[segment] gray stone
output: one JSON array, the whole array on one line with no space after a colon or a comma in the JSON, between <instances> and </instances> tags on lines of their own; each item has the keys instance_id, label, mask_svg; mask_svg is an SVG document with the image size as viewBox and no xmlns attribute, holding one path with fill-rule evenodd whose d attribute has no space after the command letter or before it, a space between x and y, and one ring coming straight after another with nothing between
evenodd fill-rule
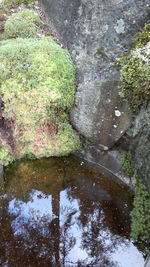
<instances>
[{"instance_id":1,"label":"gray stone","mask_svg":"<svg viewBox=\"0 0 150 267\"><path fill-rule=\"evenodd\" d=\"M119 80L119 71L114 66L115 61L121 55L130 49L132 38L144 25L148 20L148 13L150 8L150 4L149 0L142 1L140 0L76 0L46 0L42 1L49 18L49 25L52 31L55 31L62 42L67 45L77 66L78 80L78 85L75 104L71 114L71 120L75 128L83 135L100 146L98 147L106 150L112 147L121 137L128 128L130 124L131 120L129 115L127 106L120 97Z\"/></svg>"},{"instance_id":2,"label":"gray stone","mask_svg":"<svg viewBox=\"0 0 150 267\"><path fill-rule=\"evenodd\" d=\"M142 108L140 112L136 118L133 127L133 131L131 143L132 163L134 168L139 176L144 180L150 191L150 102L147 108Z\"/></svg>"}]
</instances>

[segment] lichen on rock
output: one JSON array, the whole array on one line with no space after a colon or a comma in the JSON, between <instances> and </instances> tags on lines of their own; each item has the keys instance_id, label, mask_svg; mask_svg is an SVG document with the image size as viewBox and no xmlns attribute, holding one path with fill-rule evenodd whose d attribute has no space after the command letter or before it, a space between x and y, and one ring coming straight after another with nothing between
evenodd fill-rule
<instances>
[{"instance_id":1,"label":"lichen on rock","mask_svg":"<svg viewBox=\"0 0 150 267\"><path fill-rule=\"evenodd\" d=\"M2 124L6 124L11 131L11 136L12 142L7 142L7 138L0 137L0 163L7 165L15 159L19 159L25 157L34 157L36 158L54 156L61 156L66 155L79 148L79 139L69 123L68 113L73 104L75 89L74 83L75 79L75 69L70 56L67 50L62 48L50 37L26 38L31 36L25 31L22 36L23 28L9 27L13 20L15 25L19 17L27 23L40 24L39 18L30 10L25 10L11 16L5 24L5 31L8 37L27 37L25 38L8 39L0 42L0 90L1 106L0 129ZM11 159L7 160L7 154L11 155ZM13 31L13 35L9 33Z\"/></svg>"}]
</instances>

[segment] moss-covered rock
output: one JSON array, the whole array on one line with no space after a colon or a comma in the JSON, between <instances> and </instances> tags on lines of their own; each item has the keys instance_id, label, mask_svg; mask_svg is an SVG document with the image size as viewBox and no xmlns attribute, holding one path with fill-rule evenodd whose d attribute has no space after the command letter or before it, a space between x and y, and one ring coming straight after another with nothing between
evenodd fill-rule
<instances>
[{"instance_id":1,"label":"moss-covered rock","mask_svg":"<svg viewBox=\"0 0 150 267\"><path fill-rule=\"evenodd\" d=\"M136 113L143 104L147 105L147 104L150 99L150 25L146 25L148 26L145 26L144 31L140 32L136 37L135 36L133 49L130 51L128 55L123 57L121 60L122 67L121 70L121 87L123 95L123 96L127 101L129 104L130 108L133 113Z\"/></svg>"},{"instance_id":2,"label":"moss-covered rock","mask_svg":"<svg viewBox=\"0 0 150 267\"><path fill-rule=\"evenodd\" d=\"M49 37L45 37L40 39L23 39L19 38L6 40L0 42L0 94L2 98L4 108L2 112L3 121L4 120L11 125L12 136L15 147L12 149L14 158L31 157L42 157L66 155L75 150L79 147L79 139L68 122L68 111L73 106L74 98L75 86L74 88L75 70L73 64L67 50L62 49Z\"/></svg>"},{"instance_id":3,"label":"moss-covered rock","mask_svg":"<svg viewBox=\"0 0 150 267\"><path fill-rule=\"evenodd\" d=\"M19 12L11 15L7 20L4 27L4 33L5 39L12 38L20 37L24 38L28 38L33 37L33 38L38 36L37 29L41 24L40 20L38 16L33 10L26 9L24 10Z\"/></svg>"}]
</instances>

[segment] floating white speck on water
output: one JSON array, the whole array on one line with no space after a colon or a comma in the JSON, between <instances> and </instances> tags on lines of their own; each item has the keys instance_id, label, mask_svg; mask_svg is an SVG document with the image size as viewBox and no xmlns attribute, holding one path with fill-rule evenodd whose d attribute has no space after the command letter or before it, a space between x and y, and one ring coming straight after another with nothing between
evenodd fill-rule
<instances>
[{"instance_id":1,"label":"floating white speck on water","mask_svg":"<svg viewBox=\"0 0 150 267\"><path fill-rule=\"evenodd\" d=\"M115 110L115 116L120 117L121 116L121 112L119 110Z\"/></svg>"}]
</instances>

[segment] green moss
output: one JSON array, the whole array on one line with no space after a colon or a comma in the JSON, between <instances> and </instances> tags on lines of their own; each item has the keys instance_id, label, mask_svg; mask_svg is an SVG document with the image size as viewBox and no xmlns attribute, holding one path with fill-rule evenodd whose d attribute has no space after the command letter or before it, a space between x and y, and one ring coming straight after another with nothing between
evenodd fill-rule
<instances>
[{"instance_id":1,"label":"green moss","mask_svg":"<svg viewBox=\"0 0 150 267\"><path fill-rule=\"evenodd\" d=\"M129 152L125 153L124 152L121 156L121 162L123 171L129 176L131 177L135 174L134 173L131 163L131 153Z\"/></svg>"},{"instance_id":2,"label":"green moss","mask_svg":"<svg viewBox=\"0 0 150 267\"><path fill-rule=\"evenodd\" d=\"M79 140L68 121L68 112L73 105L75 89L74 85L75 75L75 69L67 50L61 48L49 37L38 39L18 39L12 39L0 42L0 60L1 64L0 79L0 93L3 97L4 108L2 115L5 119L13 121L15 125L13 133L13 137L16 142L15 158L20 158L31 154L38 158L52 156L66 155L79 148Z\"/></svg>"},{"instance_id":3,"label":"green moss","mask_svg":"<svg viewBox=\"0 0 150 267\"><path fill-rule=\"evenodd\" d=\"M141 59L137 57L132 54L130 54L130 55L127 59L126 64L123 65L121 71L121 84L122 92L124 97L127 101L129 103L130 109L133 113L136 113L143 104L147 105L147 103L150 99L150 63ZM149 55L148 58L147 56L148 60L149 61L150 57Z\"/></svg>"},{"instance_id":4,"label":"green moss","mask_svg":"<svg viewBox=\"0 0 150 267\"><path fill-rule=\"evenodd\" d=\"M125 100L126 99L129 104L130 109L133 113L137 113L142 105L147 105L147 104L150 99L150 41L150 24L149 24L145 26L144 31L143 31L136 36L134 40L134 48L126 55L121 57L119 61L118 61L121 66L121 72L120 70L121 78L121 93Z\"/></svg>"},{"instance_id":5,"label":"green moss","mask_svg":"<svg viewBox=\"0 0 150 267\"><path fill-rule=\"evenodd\" d=\"M43 100L49 105L53 108L62 108L62 110L70 109L73 103L74 99L74 94L75 90L74 85L75 74L75 70L70 57L67 50L61 49L50 37L46 37L41 39L15 39L3 41L0 44L0 60L3 70L7 70L6 80L2 84L0 89L1 93L5 94L5 101L9 100L10 95L16 96L16 101L22 97L23 97L24 102L29 95L30 106L34 106L35 100L35 96L38 96L38 100L40 104ZM22 95L23 92L27 92L25 96ZM7 115L10 119L11 114ZM36 117L36 113L32 115Z\"/></svg>"},{"instance_id":6,"label":"green moss","mask_svg":"<svg viewBox=\"0 0 150 267\"><path fill-rule=\"evenodd\" d=\"M150 40L150 24L146 24L144 28L145 29L140 30L142 31L140 32L136 35L135 36L133 40L133 46L134 50L136 48L140 48L146 45Z\"/></svg>"},{"instance_id":7,"label":"green moss","mask_svg":"<svg viewBox=\"0 0 150 267\"><path fill-rule=\"evenodd\" d=\"M140 240L144 241L149 242L150 232L150 199L149 194L146 187L140 179L137 182L136 188L136 192L133 205L134 205L134 207L131 213L132 224L131 227L131 238L135 240L139 239Z\"/></svg>"},{"instance_id":8,"label":"green moss","mask_svg":"<svg viewBox=\"0 0 150 267\"><path fill-rule=\"evenodd\" d=\"M37 37L38 35L37 31L37 27L39 27L41 23L39 18L35 12L31 10L27 9L24 10L10 16L7 20L4 27L4 33L5 39L12 38L20 37L24 38Z\"/></svg>"}]
</instances>

